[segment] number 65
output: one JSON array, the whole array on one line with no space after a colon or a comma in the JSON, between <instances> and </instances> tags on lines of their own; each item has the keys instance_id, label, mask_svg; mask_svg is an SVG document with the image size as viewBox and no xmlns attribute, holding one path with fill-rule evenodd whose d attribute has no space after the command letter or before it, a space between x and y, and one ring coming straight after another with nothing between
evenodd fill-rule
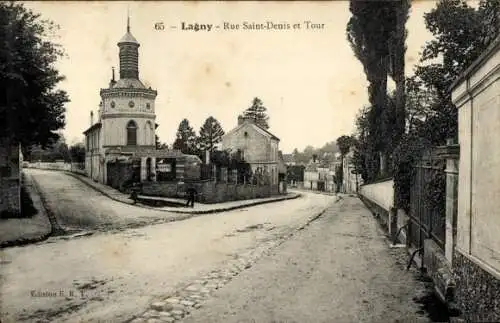
<instances>
[{"instance_id":1,"label":"number 65","mask_svg":"<svg viewBox=\"0 0 500 323\"><path fill-rule=\"evenodd\" d=\"M164 23L162 22L156 22L154 26L155 30L164 30L165 26L164 28Z\"/></svg>"}]
</instances>

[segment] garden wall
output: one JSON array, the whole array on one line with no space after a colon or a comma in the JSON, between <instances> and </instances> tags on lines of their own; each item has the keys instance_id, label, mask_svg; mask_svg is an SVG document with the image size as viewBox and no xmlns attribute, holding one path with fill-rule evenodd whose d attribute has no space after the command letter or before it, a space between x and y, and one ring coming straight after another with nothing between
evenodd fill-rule
<instances>
[{"instance_id":1,"label":"garden wall","mask_svg":"<svg viewBox=\"0 0 500 323\"><path fill-rule=\"evenodd\" d=\"M244 184L224 183L212 181L198 181L193 183L198 193L197 200L202 203L218 203L230 201L252 199L269 197L273 195L278 195L279 190L278 185L258 185ZM144 195L170 197L184 197L185 193L186 185L175 182L153 182L149 183L143 183L143 188L142 192Z\"/></svg>"}]
</instances>

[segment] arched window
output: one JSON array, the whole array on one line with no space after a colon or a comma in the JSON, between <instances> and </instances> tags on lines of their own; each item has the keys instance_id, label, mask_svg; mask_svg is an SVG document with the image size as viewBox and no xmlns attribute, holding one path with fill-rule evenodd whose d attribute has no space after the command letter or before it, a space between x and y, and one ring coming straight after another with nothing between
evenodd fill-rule
<instances>
[{"instance_id":1,"label":"arched window","mask_svg":"<svg viewBox=\"0 0 500 323\"><path fill-rule=\"evenodd\" d=\"M127 145L137 145L137 127L136 123L132 120L128 122L127 127Z\"/></svg>"}]
</instances>

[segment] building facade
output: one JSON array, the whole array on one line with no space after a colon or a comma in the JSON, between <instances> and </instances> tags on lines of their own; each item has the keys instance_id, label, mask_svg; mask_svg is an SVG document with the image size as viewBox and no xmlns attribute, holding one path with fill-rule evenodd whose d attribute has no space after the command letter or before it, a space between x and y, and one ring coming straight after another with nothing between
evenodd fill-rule
<instances>
[{"instance_id":1,"label":"building facade","mask_svg":"<svg viewBox=\"0 0 500 323\"><path fill-rule=\"evenodd\" d=\"M240 151L244 160L249 163L254 173L261 172L270 176L271 181L271 185L279 185L280 162L279 155L279 138L268 131L257 125L251 120L238 117L238 126L233 129L224 135L221 142L220 149L225 150Z\"/></svg>"},{"instance_id":2,"label":"building facade","mask_svg":"<svg viewBox=\"0 0 500 323\"><path fill-rule=\"evenodd\" d=\"M130 31L130 24L127 22L127 29L125 34L118 43L120 64L119 79L115 80L115 73L113 69L109 86L100 90L101 101L96 115L90 112L90 126L84 133L86 140L86 154L85 167L87 175L95 181L106 184L108 182L107 175L107 162L129 158L141 152L140 175L141 180L154 180L155 173L155 131L156 127L155 102L157 91L145 86L139 78L139 44Z\"/></svg>"},{"instance_id":3,"label":"building facade","mask_svg":"<svg viewBox=\"0 0 500 323\"><path fill-rule=\"evenodd\" d=\"M452 174L458 172L458 180L454 177L450 177L449 184L454 190L447 191L447 195L454 195L458 183L458 199L446 198L450 201L447 213L447 230L446 235L447 253L446 258L451 264L456 277L456 297L465 319L474 322L496 322L500 321L500 230L500 218L497 213L500 207L500 152L494 148L500 146L500 137L495 135L500 127L500 36L487 49L452 86L452 100L458 109L459 147L459 159L456 165L453 160L448 162L447 173ZM457 211L454 205L453 201L457 204Z\"/></svg>"},{"instance_id":4,"label":"building facade","mask_svg":"<svg viewBox=\"0 0 500 323\"><path fill-rule=\"evenodd\" d=\"M355 174L355 167L352 160L353 158L353 152L352 149L349 153L344 156L343 162L343 166L342 171L343 171L342 182L342 187L343 193L347 193L349 194L353 193L357 193L359 188L363 183L362 179L360 174Z\"/></svg>"}]
</instances>

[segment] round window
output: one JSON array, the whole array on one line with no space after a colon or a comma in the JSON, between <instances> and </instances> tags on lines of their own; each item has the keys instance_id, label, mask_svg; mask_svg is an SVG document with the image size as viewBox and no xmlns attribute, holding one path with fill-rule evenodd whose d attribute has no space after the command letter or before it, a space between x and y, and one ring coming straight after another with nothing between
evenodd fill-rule
<instances>
[{"instance_id":1,"label":"round window","mask_svg":"<svg viewBox=\"0 0 500 323\"><path fill-rule=\"evenodd\" d=\"M131 101L129 103L129 107L132 108L133 108L135 104L133 103L135 102Z\"/></svg>"},{"instance_id":2,"label":"round window","mask_svg":"<svg viewBox=\"0 0 500 323\"><path fill-rule=\"evenodd\" d=\"M111 101L111 105L110 103L111 108L115 108L115 104L116 105L114 101Z\"/></svg>"}]
</instances>

